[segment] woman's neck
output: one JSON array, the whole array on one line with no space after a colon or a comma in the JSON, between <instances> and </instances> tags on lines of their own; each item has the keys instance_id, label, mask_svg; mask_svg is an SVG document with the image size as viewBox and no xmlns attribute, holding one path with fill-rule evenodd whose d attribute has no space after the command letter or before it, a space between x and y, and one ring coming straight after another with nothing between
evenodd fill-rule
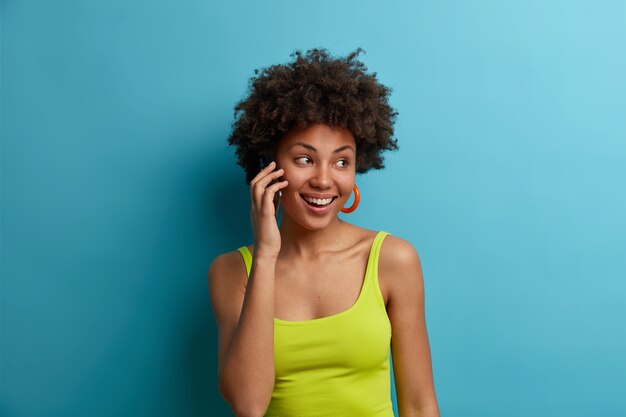
<instances>
[{"instance_id":1,"label":"woman's neck","mask_svg":"<svg viewBox=\"0 0 626 417\"><path fill-rule=\"evenodd\" d=\"M341 237L347 237L346 233L349 228L348 224L342 220L336 217L324 228L312 230L305 228L283 213L280 224L281 244L281 255L291 258L301 258L309 260L319 258L323 253L339 251L345 246L344 241Z\"/></svg>"}]
</instances>

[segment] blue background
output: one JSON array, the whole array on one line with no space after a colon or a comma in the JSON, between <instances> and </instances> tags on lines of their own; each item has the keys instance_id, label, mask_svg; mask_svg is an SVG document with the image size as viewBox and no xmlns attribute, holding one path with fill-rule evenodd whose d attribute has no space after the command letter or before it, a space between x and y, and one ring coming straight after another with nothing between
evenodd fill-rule
<instances>
[{"instance_id":1,"label":"blue background","mask_svg":"<svg viewBox=\"0 0 626 417\"><path fill-rule=\"evenodd\" d=\"M386 230L413 243L421 256L426 288L426 309L436 389L442 417L626 416L626 279L626 3L598 0L544 1L286 1L10 1L2 1L2 362L2 416L191 416L230 415L216 388L216 330L208 297L206 270L214 256L251 242L248 189L227 140L235 102L242 98L254 69L287 61L295 48L325 47L341 56L361 46L367 51L361 58L392 91L391 104L399 111L396 134L401 150L386 154L387 169L356 177L362 196L360 208L343 219L371 229Z\"/></svg>"}]
</instances>

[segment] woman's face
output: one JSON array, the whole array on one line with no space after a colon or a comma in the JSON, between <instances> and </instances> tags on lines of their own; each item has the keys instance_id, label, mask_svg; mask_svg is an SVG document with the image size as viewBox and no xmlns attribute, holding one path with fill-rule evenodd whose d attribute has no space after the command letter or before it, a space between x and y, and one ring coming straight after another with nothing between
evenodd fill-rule
<instances>
[{"instance_id":1,"label":"woman's face","mask_svg":"<svg viewBox=\"0 0 626 417\"><path fill-rule=\"evenodd\" d=\"M294 221L308 229L315 229L324 227L337 218L337 214L346 203L352 192L355 181L356 169L356 144L353 136L348 129L336 130L325 124L315 124L303 129L290 131L280 139L276 152L277 167L285 169L281 180L288 180L288 186L283 189L281 204L285 213L289 215ZM312 204L305 202L305 197L318 198L322 200ZM333 198L328 205L327 198Z\"/></svg>"}]
</instances>

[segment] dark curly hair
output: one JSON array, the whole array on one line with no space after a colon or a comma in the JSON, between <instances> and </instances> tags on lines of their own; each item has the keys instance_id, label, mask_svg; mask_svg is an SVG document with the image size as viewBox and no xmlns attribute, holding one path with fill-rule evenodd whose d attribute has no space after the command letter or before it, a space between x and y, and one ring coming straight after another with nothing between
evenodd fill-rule
<instances>
[{"instance_id":1,"label":"dark curly hair","mask_svg":"<svg viewBox=\"0 0 626 417\"><path fill-rule=\"evenodd\" d=\"M397 140L393 139L395 119L398 113L388 105L388 98L392 89L377 82L376 73L366 74L367 68L357 57L364 50L360 47L344 58L332 58L325 48L310 49L303 55L299 49L289 55L295 59L289 64L275 65L262 69L261 74L257 68L248 83L249 95L236 104L234 111L235 120L232 125L232 130L227 143L236 147L237 163L245 169L246 183L250 182L260 170L260 157L274 159L277 143L282 136L294 128L303 129L312 124L322 123L337 128L346 128L353 134L356 144L356 173L361 174L373 169L384 169L382 152L386 150L398 150Z\"/></svg>"}]
</instances>

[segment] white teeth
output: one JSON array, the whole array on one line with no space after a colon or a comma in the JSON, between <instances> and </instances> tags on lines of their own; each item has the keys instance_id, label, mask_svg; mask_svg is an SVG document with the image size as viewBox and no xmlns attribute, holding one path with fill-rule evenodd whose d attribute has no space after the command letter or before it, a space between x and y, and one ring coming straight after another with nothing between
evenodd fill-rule
<instances>
[{"instance_id":1,"label":"white teeth","mask_svg":"<svg viewBox=\"0 0 626 417\"><path fill-rule=\"evenodd\" d=\"M303 197L306 201L317 204L318 205L329 205L332 200L332 198L324 199L317 199L313 198Z\"/></svg>"}]
</instances>

